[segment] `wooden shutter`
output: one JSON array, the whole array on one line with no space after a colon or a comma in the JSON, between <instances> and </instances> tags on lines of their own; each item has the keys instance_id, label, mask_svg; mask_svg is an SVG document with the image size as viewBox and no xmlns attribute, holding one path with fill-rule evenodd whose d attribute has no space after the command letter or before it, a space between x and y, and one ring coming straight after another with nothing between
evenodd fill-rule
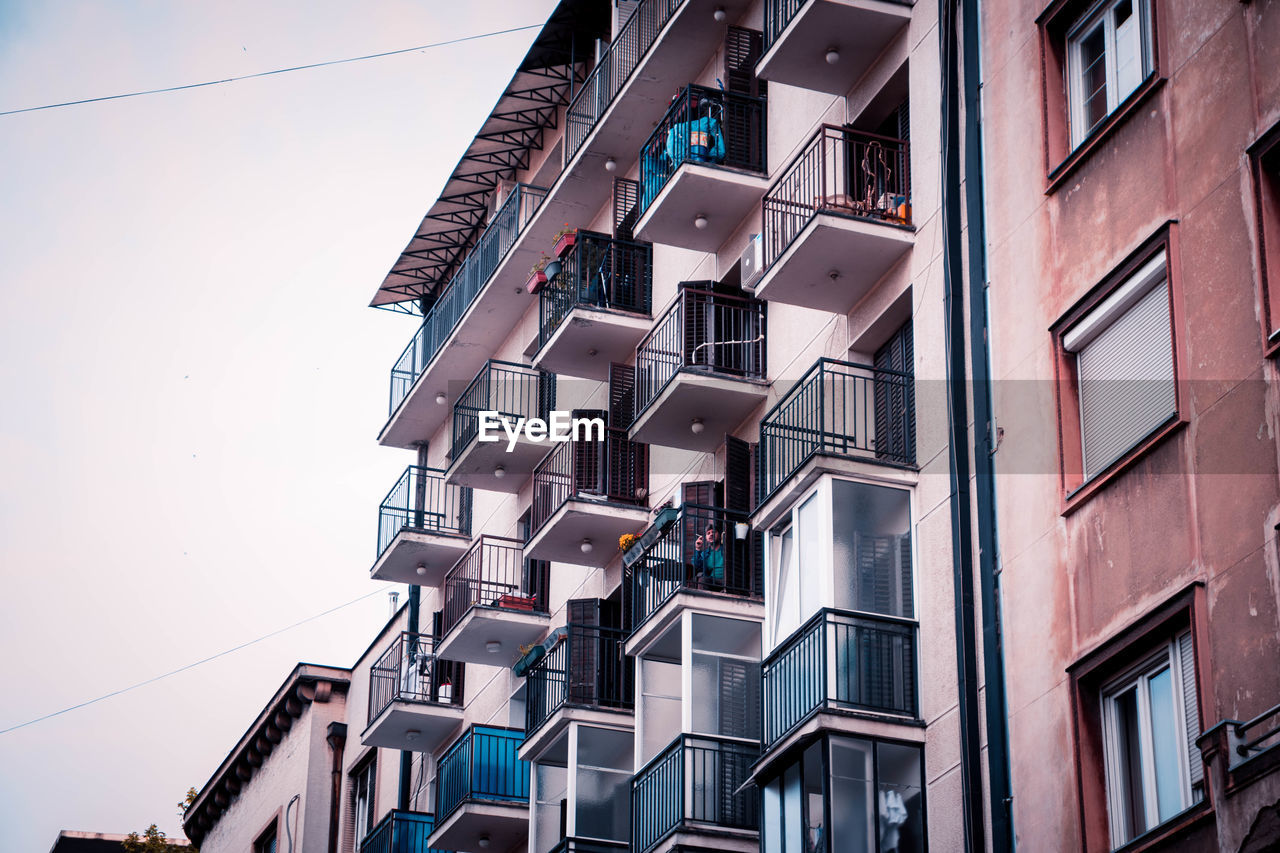
<instances>
[{"instance_id":1,"label":"wooden shutter","mask_svg":"<svg viewBox=\"0 0 1280 853\"><path fill-rule=\"evenodd\" d=\"M1162 280L1082 346L1077 353L1084 472L1087 479L1100 472L1176 413L1176 397L1171 325L1167 279Z\"/></svg>"},{"instance_id":2,"label":"wooden shutter","mask_svg":"<svg viewBox=\"0 0 1280 853\"><path fill-rule=\"evenodd\" d=\"M914 407L914 385L912 379L891 375L876 377L874 384L874 408L875 448L877 458L909 463L915 460ZM907 320L874 355L873 366L878 370L894 371L913 375L914 362L912 321Z\"/></svg>"},{"instance_id":3,"label":"wooden shutter","mask_svg":"<svg viewBox=\"0 0 1280 853\"><path fill-rule=\"evenodd\" d=\"M635 239L633 230L637 217L637 207L639 199L639 181L622 178L614 178L612 195L613 213L613 236L617 239L631 241Z\"/></svg>"},{"instance_id":4,"label":"wooden shutter","mask_svg":"<svg viewBox=\"0 0 1280 853\"><path fill-rule=\"evenodd\" d=\"M606 463L604 455L605 442L592 440L572 442L573 466L573 491L592 494L608 494L606 479ZM571 413L571 418L598 418L610 425L609 411L590 409L574 409ZM594 440L594 430L591 434Z\"/></svg>"},{"instance_id":5,"label":"wooden shutter","mask_svg":"<svg viewBox=\"0 0 1280 853\"><path fill-rule=\"evenodd\" d=\"M609 371L609 401L608 424L619 429L629 429L634 419L635 399L635 368L631 365L611 363Z\"/></svg>"},{"instance_id":6,"label":"wooden shutter","mask_svg":"<svg viewBox=\"0 0 1280 853\"><path fill-rule=\"evenodd\" d=\"M1179 657L1189 765L1189 777L1193 788L1203 785L1203 769L1202 756L1195 742L1200 735L1200 727L1193 645L1190 632L1186 632L1178 636L1176 643Z\"/></svg>"},{"instance_id":7,"label":"wooden shutter","mask_svg":"<svg viewBox=\"0 0 1280 853\"><path fill-rule=\"evenodd\" d=\"M752 472L751 468L752 446L746 441L731 435L725 434L725 508L745 513L753 510L752 491Z\"/></svg>"},{"instance_id":8,"label":"wooden shutter","mask_svg":"<svg viewBox=\"0 0 1280 853\"><path fill-rule=\"evenodd\" d=\"M597 674L600 667L598 641L599 633L595 629L600 625L600 601L596 599L574 599L567 602L568 657L567 664L567 695L569 703L584 704L593 704L596 697Z\"/></svg>"},{"instance_id":9,"label":"wooden shutter","mask_svg":"<svg viewBox=\"0 0 1280 853\"><path fill-rule=\"evenodd\" d=\"M755 76L755 66L763 52L763 32L742 27L730 26L727 30L724 48L724 78L727 91L753 96L765 97L766 93L766 83Z\"/></svg>"}]
</instances>

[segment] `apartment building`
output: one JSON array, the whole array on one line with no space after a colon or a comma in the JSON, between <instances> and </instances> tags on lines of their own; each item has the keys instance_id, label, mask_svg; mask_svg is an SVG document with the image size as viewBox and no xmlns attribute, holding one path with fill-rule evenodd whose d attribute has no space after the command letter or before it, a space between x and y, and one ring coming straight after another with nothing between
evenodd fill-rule
<instances>
[{"instance_id":1,"label":"apartment building","mask_svg":"<svg viewBox=\"0 0 1280 853\"><path fill-rule=\"evenodd\" d=\"M1020 847L1031 850L1273 850L1280 846L1277 718L1280 714L1280 626L1276 585L1278 508L1276 351L1280 344L1280 254L1280 74L1280 8L1274 3L1227 0L983 0L982 38L988 274L996 413L1003 439L995 454L1015 823Z\"/></svg>"},{"instance_id":2,"label":"apartment building","mask_svg":"<svg viewBox=\"0 0 1280 853\"><path fill-rule=\"evenodd\" d=\"M352 675L350 739L378 756L405 752L394 820L430 825L408 849L605 853L616 851L912 851L986 848L990 808L970 538L967 496L967 417L948 418L950 362L956 355L945 234L942 125L943 33L936 5L853 0L562 0L377 291L372 304L408 315L405 350L390 370L389 416L378 442L406 452L406 469L381 503L374 578L412 586L403 631L392 631ZM537 424L560 413L596 423L595 432L556 442Z\"/></svg>"}]
</instances>

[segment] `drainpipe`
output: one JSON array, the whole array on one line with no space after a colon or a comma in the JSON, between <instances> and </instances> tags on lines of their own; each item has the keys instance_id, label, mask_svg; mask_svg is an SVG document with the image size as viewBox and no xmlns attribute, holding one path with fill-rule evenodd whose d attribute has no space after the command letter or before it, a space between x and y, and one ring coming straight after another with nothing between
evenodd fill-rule
<instances>
[{"instance_id":1,"label":"drainpipe","mask_svg":"<svg viewBox=\"0 0 1280 853\"><path fill-rule=\"evenodd\" d=\"M982 620L982 640L992 853L1010 853L1015 849L1002 631L1002 598L999 586L999 549L994 460L997 442L991 383L985 220L985 181L982 134L980 15L979 0L961 0L964 68L966 217L968 238L969 322L970 359L975 425L975 483L978 536L978 567Z\"/></svg>"},{"instance_id":2,"label":"drainpipe","mask_svg":"<svg viewBox=\"0 0 1280 853\"><path fill-rule=\"evenodd\" d=\"M965 852L985 850L975 613L971 517L967 385L963 291L964 283L962 244L960 149L959 131L960 97L956 14L961 0L939 0L942 69L942 205L945 309L944 324L947 359L947 385L949 440L950 505L961 748L960 768Z\"/></svg>"},{"instance_id":3,"label":"drainpipe","mask_svg":"<svg viewBox=\"0 0 1280 853\"><path fill-rule=\"evenodd\" d=\"M398 808L407 811L412 809L412 798L411 781L413 752L402 749L400 757ZM416 584L410 584L408 591L408 608L407 631L411 634L419 633L420 617L420 587ZM424 478L419 474L413 499L416 518L421 518L425 516L426 486ZM428 459L428 446L426 442L418 443L416 464L421 468L426 468Z\"/></svg>"},{"instance_id":4,"label":"drainpipe","mask_svg":"<svg viewBox=\"0 0 1280 853\"><path fill-rule=\"evenodd\" d=\"M339 811L343 757L347 728L346 724L332 721L328 726L326 740L331 750L332 758L330 807L327 852L337 853Z\"/></svg>"}]
</instances>

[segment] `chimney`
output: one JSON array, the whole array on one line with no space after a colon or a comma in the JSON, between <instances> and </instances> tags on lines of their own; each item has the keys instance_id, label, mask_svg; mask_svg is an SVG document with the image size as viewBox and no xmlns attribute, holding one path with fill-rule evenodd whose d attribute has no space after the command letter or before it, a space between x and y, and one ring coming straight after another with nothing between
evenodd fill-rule
<instances>
[{"instance_id":1,"label":"chimney","mask_svg":"<svg viewBox=\"0 0 1280 853\"><path fill-rule=\"evenodd\" d=\"M395 590L388 591L389 605L389 618L394 616L398 608L398 604L399 592Z\"/></svg>"}]
</instances>

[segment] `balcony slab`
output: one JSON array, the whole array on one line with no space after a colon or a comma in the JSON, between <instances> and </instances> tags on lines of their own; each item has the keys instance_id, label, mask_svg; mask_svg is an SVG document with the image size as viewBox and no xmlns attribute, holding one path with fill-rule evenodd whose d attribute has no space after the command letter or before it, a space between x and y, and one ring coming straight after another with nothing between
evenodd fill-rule
<instances>
[{"instance_id":1,"label":"balcony slab","mask_svg":"<svg viewBox=\"0 0 1280 853\"><path fill-rule=\"evenodd\" d=\"M809 0L795 15L756 66L757 75L769 81L839 95L844 94L856 84L910 20L911 5L885 0ZM839 61L832 65L826 61L826 53L831 46L839 50Z\"/></svg>"},{"instance_id":2,"label":"balcony slab","mask_svg":"<svg viewBox=\"0 0 1280 853\"><path fill-rule=\"evenodd\" d=\"M379 716L368 725L361 737L361 742L367 746L424 752L431 752L453 737L463 725L464 710L461 706L393 700ZM410 731L417 731L418 735L409 735Z\"/></svg>"},{"instance_id":3,"label":"balcony slab","mask_svg":"<svg viewBox=\"0 0 1280 853\"><path fill-rule=\"evenodd\" d=\"M472 606L438 643L437 652L440 657L448 660L492 666L507 666L519 656L519 647L539 640L547 633L550 617L545 613L500 607L486 603ZM490 641L498 641L502 647L492 654L486 647Z\"/></svg>"},{"instance_id":4,"label":"balcony slab","mask_svg":"<svg viewBox=\"0 0 1280 853\"><path fill-rule=\"evenodd\" d=\"M617 541L625 533L640 533L650 522L650 512L646 507L575 497L564 502L541 527L525 547L525 557L599 568L603 568L615 559L619 553ZM583 553L580 546L584 539L591 540L593 547L590 553Z\"/></svg>"},{"instance_id":5,"label":"balcony slab","mask_svg":"<svg viewBox=\"0 0 1280 853\"><path fill-rule=\"evenodd\" d=\"M643 315L579 305L574 307L561 322L549 341L533 354L532 363L534 367L553 373L602 381L608 378L610 362L627 363L634 355L636 346L652 326L652 318Z\"/></svg>"},{"instance_id":6,"label":"balcony slab","mask_svg":"<svg viewBox=\"0 0 1280 853\"><path fill-rule=\"evenodd\" d=\"M577 722L597 728L603 728L626 733L634 733L634 709L606 709L564 705L554 713L532 734L528 736L519 748L518 759L525 761L535 761L552 750L559 749L567 750L567 746L562 740L568 736L570 723Z\"/></svg>"},{"instance_id":7,"label":"balcony slab","mask_svg":"<svg viewBox=\"0 0 1280 853\"><path fill-rule=\"evenodd\" d=\"M653 401L644 409L631 428L630 437L633 441L705 452L713 451L723 442L725 433L730 432L745 420L766 398L769 386L765 382L735 378L687 368L677 372ZM693 434L691 425L694 418L701 418L704 427L701 433Z\"/></svg>"},{"instance_id":8,"label":"balcony slab","mask_svg":"<svg viewBox=\"0 0 1280 853\"><path fill-rule=\"evenodd\" d=\"M406 527L399 532L372 567L371 576L376 580L432 587L439 585L445 573L470 547L470 537L453 534L442 534L420 529ZM417 572L419 565L426 570L422 573Z\"/></svg>"},{"instance_id":9,"label":"balcony slab","mask_svg":"<svg viewBox=\"0 0 1280 853\"><path fill-rule=\"evenodd\" d=\"M823 709L811 714L806 720L771 746L765 747L761 757L752 768L752 779L759 780L776 775L780 759L795 760L790 749L799 743L807 742L820 733L829 732L844 735L924 744L926 739L926 729L923 721L888 715L880 715L868 712Z\"/></svg>"},{"instance_id":10,"label":"balcony slab","mask_svg":"<svg viewBox=\"0 0 1280 853\"><path fill-rule=\"evenodd\" d=\"M625 654L635 657L643 655L666 638L667 632L679 626L681 614L686 610L724 618L763 623L765 614L763 601L759 599L702 590L683 588L673 594L642 622L626 641Z\"/></svg>"},{"instance_id":11,"label":"balcony slab","mask_svg":"<svg viewBox=\"0 0 1280 853\"><path fill-rule=\"evenodd\" d=\"M819 213L813 217L787 249L766 271L755 289L755 298L847 314L914 245L914 231L911 227L825 213Z\"/></svg>"},{"instance_id":12,"label":"balcony slab","mask_svg":"<svg viewBox=\"0 0 1280 853\"><path fill-rule=\"evenodd\" d=\"M911 489L919 483L919 471L892 464L878 462L873 458L825 453L820 453L812 456L781 484L751 515L751 524L758 530L768 530L790 512L797 498L801 496L821 477L829 474L853 478L862 481Z\"/></svg>"},{"instance_id":13,"label":"balcony slab","mask_svg":"<svg viewBox=\"0 0 1280 853\"><path fill-rule=\"evenodd\" d=\"M529 804L525 802L504 803L468 800L458 805L448 817L436 827L428 840L431 850L468 851L481 850L505 851L513 849L522 842L527 841L529 817ZM487 836L488 842L482 843L481 836Z\"/></svg>"},{"instance_id":14,"label":"balcony slab","mask_svg":"<svg viewBox=\"0 0 1280 853\"><path fill-rule=\"evenodd\" d=\"M517 494L527 482L537 464L553 446L545 442L530 441L522 436L508 452L509 440L503 430L499 429L500 440L491 442L481 442L477 436L467 443L457 458L453 459L446 473L447 482L479 489L510 494ZM503 477L496 476L495 471L500 466L504 469Z\"/></svg>"},{"instance_id":15,"label":"balcony slab","mask_svg":"<svg viewBox=\"0 0 1280 853\"><path fill-rule=\"evenodd\" d=\"M759 853L760 847L759 833L757 831L716 826L712 824L701 825L686 821L658 842L647 849L644 853L677 853L677 851L690 851L713 850L729 853Z\"/></svg>"},{"instance_id":16,"label":"balcony slab","mask_svg":"<svg viewBox=\"0 0 1280 853\"><path fill-rule=\"evenodd\" d=\"M742 220L760 205L761 198L768 187L768 178L761 174L730 168L686 162L679 167L651 203L636 225L636 235L642 240L703 252L715 252L730 236ZM707 218L705 229L697 229L694 222L699 213Z\"/></svg>"}]
</instances>

